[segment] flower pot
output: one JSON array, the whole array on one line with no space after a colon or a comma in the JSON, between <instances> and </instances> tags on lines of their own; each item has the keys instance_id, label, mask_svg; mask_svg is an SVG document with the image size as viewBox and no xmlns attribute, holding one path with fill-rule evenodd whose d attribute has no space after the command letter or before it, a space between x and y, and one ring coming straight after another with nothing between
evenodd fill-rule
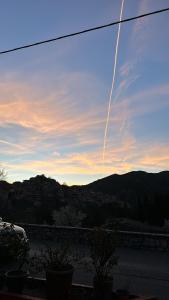
<instances>
[{"instance_id":1,"label":"flower pot","mask_svg":"<svg viewBox=\"0 0 169 300\"><path fill-rule=\"evenodd\" d=\"M20 270L14 270L6 273L6 281L7 287L9 292L18 293L22 293L23 289L24 289L25 281L28 275L27 272Z\"/></svg>"},{"instance_id":2,"label":"flower pot","mask_svg":"<svg viewBox=\"0 0 169 300\"><path fill-rule=\"evenodd\" d=\"M111 277L104 278L100 278L94 277L93 282L94 292L93 290L94 299L99 300L112 300L112 294L113 282L113 278Z\"/></svg>"},{"instance_id":3,"label":"flower pot","mask_svg":"<svg viewBox=\"0 0 169 300\"><path fill-rule=\"evenodd\" d=\"M46 287L47 299L53 300L54 299L63 300L67 300L70 293L72 284L72 280L74 269L71 265L68 265L66 269L62 270L49 270L51 269L46 270Z\"/></svg>"}]
</instances>

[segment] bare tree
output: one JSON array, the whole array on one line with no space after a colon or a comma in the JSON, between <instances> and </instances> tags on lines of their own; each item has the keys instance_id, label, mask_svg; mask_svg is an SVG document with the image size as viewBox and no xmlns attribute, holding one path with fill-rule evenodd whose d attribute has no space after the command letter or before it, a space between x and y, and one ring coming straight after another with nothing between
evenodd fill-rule
<instances>
[{"instance_id":1,"label":"bare tree","mask_svg":"<svg viewBox=\"0 0 169 300\"><path fill-rule=\"evenodd\" d=\"M3 170L5 169L0 169L0 181L1 181L5 180L7 175L5 171Z\"/></svg>"}]
</instances>

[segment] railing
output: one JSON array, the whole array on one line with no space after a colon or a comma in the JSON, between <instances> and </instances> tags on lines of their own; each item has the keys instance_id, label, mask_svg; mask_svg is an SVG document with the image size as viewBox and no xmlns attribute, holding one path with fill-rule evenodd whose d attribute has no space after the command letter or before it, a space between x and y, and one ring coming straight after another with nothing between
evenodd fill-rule
<instances>
[{"instance_id":1,"label":"railing","mask_svg":"<svg viewBox=\"0 0 169 300\"><path fill-rule=\"evenodd\" d=\"M83 245L87 245L87 240L88 234L93 230L90 228L71 227L65 226L56 226L48 225L30 224L21 223L17 224L25 229L29 239L32 240L38 240L43 242L53 240L60 242L67 240L71 242L76 245L80 244ZM135 248L149 249L168 250L169 248L169 234L157 233L138 232L128 231L118 231L119 246Z\"/></svg>"}]
</instances>

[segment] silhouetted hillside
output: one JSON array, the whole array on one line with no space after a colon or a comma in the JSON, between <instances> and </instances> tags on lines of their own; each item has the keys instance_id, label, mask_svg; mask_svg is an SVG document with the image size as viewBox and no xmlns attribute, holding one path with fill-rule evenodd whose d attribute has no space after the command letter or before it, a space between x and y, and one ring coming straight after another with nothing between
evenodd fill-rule
<instances>
[{"instance_id":1,"label":"silhouetted hillside","mask_svg":"<svg viewBox=\"0 0 169 300\"><path fill-rule=\"evenodd\" d=\"M169 218L169 171L160 172L156 174L139 171L137 172L132 172L122 175L112 175L84 186L68 186L59 184L56 180L47 177L43 175L38 175L22 182L14 182L12 185L4 181L0 181L0 215L7 221L32 223L66 225L90 227L100 225L104 225L110 228L114 221L119 218L127 220L132 220L152 225L162 226L165 220ZM125 220L125 229L127 226Z\"/></svg>"},{"instance_id":2,"label":"silhouetted hillside","mask_svg":"<svg viewBox=\"0 0 169 300\"><path fill-rule=\"evenodd\" d=\"M105 194L113 195L125 192L129 192L134 193L139 195L144 194L162 193L166 193L169 192L169 171L165 171L157 173L149 173L141 171L132 171L134 172L127 173L123 175L111 175L102 179L96 181L87 185L87 187L93 190L93 191L97 191L101 192Z\"/></svg>"}]
</instances>

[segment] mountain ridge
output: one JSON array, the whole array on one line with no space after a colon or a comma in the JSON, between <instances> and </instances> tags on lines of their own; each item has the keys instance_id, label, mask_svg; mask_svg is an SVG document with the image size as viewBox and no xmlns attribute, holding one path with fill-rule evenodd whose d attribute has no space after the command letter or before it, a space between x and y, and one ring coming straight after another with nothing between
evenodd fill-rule
<instances>
[{"instance_id":1,"label":"mountain ridge","mask_svg":"<svg viewBox=\"0 0 169 300\"><path fill-rule=\"evenodd\" d=\"M4 181L0 181L0 215L7 221L22 222L36 224L54 224L56 214L70 213L73 211L74 215L80 214L85 215L81 226L88 227L110 224L113 218L124 218L146 222L151 225L158 225L162 226L169 217L169 171L162 171L158 173L150 173L142 171L133 171L122 175L114 174L103 178L86 185L80 186L68 186L64 184L60 184L54 179L48 178L44 175L38 175L22 182L17 182L10 184Z\"/></svg>"},{"instance_id":2,"label":"mountain ridge","mask_svg":"<svg viewBox=\"0 0 169 300\"><path fill-rule=\"evenodd\" d=\"M113 174L103 178L95 181L86 185L85 186L90 189L111 195L111 194L119 192L123 190L132 190L136 192L156 192L169 191L169 171L167 170L161 171L157 173L150 173L143 171L138 170L140 171L133 171L123 174Z\"/></svg>"}]
</instances>

